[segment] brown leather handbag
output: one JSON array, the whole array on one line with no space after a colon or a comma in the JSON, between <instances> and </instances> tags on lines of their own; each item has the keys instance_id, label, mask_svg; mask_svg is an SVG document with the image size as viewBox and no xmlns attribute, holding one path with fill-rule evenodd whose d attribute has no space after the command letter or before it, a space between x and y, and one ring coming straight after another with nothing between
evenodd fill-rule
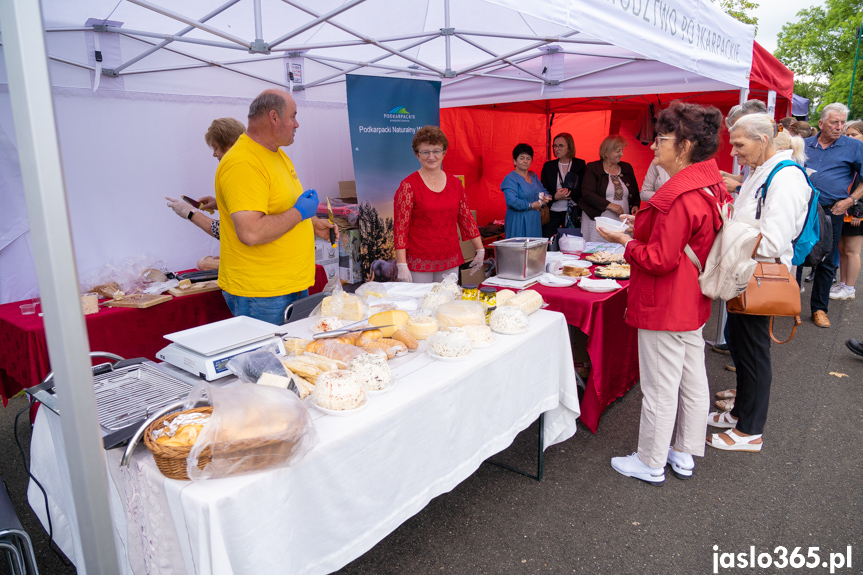
<instances>
[{"instance_id":1,"label":"brown leather handbag","mask_svg":"<svg viewBox=\"0 0 863 575\"><path fill-rule=\"evenodd\" d=\"M550 207L547 205L543 205L540 209L541 225L546 225L550 220Z\"/></svg>"},{"instance_id":2,"label":"brown leather handbag","mask_svg":"<svg viewBox=\"0 0 863 575\"><path fill-rule=\"evenodd\" d=\"M801 306L799 285L796 280L789 272L787 267L777 258L774 262L758 262L752 277L743 293L727 302L727 312L732 313L765 316L771 316L770 323L770 336L773 341L779 344L787 343L794 337L797 326L802 323L800 318ZM773 321L775 316L793 317L795 322L792 328L791 334L787 340L781 342L773 335Z\"/></svg>"}]
</instances>

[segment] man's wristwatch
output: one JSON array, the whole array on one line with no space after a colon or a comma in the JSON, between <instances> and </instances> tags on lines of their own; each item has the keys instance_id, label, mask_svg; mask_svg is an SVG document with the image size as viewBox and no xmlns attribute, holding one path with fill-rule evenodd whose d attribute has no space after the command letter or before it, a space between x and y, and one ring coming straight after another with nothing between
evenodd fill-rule
<instances>
[{"instance_id":1,"label":"man's wristwatch","mask_svg":"<svg viewBox=\"0 0 863 575\"><path fill-rule=\"evenodd\" d=\"M194 214L194 211L191 211L191 209L187 217L187 219L191 222Z\"/></svg>"}]
</instances>

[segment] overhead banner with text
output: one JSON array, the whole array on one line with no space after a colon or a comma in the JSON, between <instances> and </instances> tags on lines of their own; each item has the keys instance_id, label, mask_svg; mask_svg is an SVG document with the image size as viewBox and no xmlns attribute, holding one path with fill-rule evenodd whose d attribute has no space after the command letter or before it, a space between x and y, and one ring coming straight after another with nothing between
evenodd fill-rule
<instances>
[{"instance_id":1,"label":"overhead banner with text","mask_svg":"<svg viewBox=\"0 0 863 575\"><path fill-rule=\"evenodd\" d=\"M417 129L427 125L439 125L440 82L436 81L355 75L348 74L346 78L347 103L356 188L360 209L361 244L364 279L369 280L387 281L395 267L389 265L393 257L393 198L401 181L420 166L412 148L412 141Z\"/></svg>"}]
</instances>

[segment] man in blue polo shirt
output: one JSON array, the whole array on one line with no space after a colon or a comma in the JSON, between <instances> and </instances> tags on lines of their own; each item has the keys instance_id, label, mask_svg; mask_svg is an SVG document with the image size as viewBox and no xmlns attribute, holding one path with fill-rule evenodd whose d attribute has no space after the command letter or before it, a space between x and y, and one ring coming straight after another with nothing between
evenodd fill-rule
<instances>
[{"instance_id":1,"label":"man in blue polo shirt","mask_svg":"<svg viewBox=\"0 0 863 575\"><path fill-rule=\"evenodd\" d=\"M812 319L816 326L824 328L831 327L827 315L830 290L835 273L834 253L837 249L846 210L853 205L854 201L863 197L863 183L849 195L848 189L856 173L863 171L863 142L842 135L849 111L842 103L832 103L823 108L819 121L819 134L805 139L807 160L805 166L816 171L809 177L820 193L819 202L832 221L833 229L832 251L816 269L811 298Z\"/></svg>"}]
</instances>

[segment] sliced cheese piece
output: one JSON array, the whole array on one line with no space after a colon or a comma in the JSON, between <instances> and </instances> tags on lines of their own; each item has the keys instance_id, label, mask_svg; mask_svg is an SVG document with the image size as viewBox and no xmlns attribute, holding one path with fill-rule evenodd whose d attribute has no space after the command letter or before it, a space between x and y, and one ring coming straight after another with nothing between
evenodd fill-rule
<instances>
[{"instance_id":1,"label":"sliced cheese piece","mask_svg":"<svg viewBox=\"0 0 863 575\"><path fill-rule=\"evenodd\" d=\"M183 290L188 289L192 287L192 283L190 279L184 279L179 282L178 288Z\"/></svg>"},{"instance_id":2,"label":"sliced cheese piece","mask_svg":"<svg viewBox=\"0 0 863 575\"><path fill-rule=\"evenodd\" d=\"M408 334L409 333L418 340L423 340L429 337L438 331L438 323L435 318L424 316L417 316L419 317L410 318L407 325Z\"/></svg>"},{"instance_id":3,"label":"sliced cheese piece","mask_svg":"<svg viewBox=\"0 0 863 575\"><path fill-rule=\"evenodd\" d=\"M351 294L345 294L341 297L328 296L323 299L321 311L322 315L327 316L336 316L342 319L357 321L363 319L365 312L365 305L359 297Z\"/></svg>"},{"instance_id":4,"label":"sliced cheese piece","mask_svg":"<svg viewBox=\"0 0 863 575\"><path fill-rule=\"evenodd\" d=\"M290 378L274 374L265 371L259 378L257 382L258 384L277 388L288 389L290 385Z\"/></svg>"},{"instance_id":5,"label":"sliced cheese piece","mask_svg":"<svg viewBox=\"0 0 863 575\"><path fill-rule=\"evenodd\" d=\"M391 325L392 327L381 328L383 337L388 338L398 329L407 326L410 319L409 315L404 310L391 310L377 313L369 317L368 323L375 327Z\"/></svg>"}]
</instances>

